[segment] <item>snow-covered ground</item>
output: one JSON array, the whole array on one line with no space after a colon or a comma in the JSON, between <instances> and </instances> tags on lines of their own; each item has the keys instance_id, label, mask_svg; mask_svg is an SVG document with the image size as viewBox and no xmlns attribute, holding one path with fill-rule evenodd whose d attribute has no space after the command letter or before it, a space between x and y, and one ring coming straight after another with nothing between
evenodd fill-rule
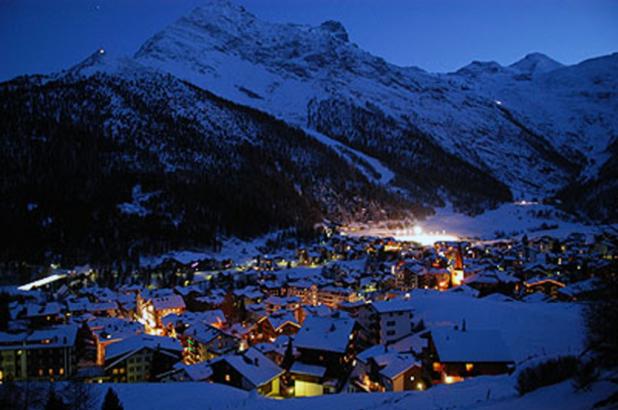
<instances>
[{"instance_id":1,"label":"snow-covered ground","mask_svg":"<svg viewBox=\"0 0 618 410\"><path fill-rule=\"evenodd\" d=\"M597 402L606 398L615 390L615 386L606 382L599 382L588 392L576 392L569 381L537 390L522 397L518 396L514 388L514 378L510 376L475 378L458 384L439 386L424 392L357 394L342 394L300 399L274 400L260 397L250 393L225 386L203 383L133 384L95 385L101 399L109 386L116 390L125 410L167 410L171 408L177 408L185 410L222 410L226 409L253 410L311 410L323 408L342 410L362 410L455 409L539 409L576 410L590 408Z\"/></svg>"},{"instance_id":2,"label":"snow-covered ground","mask_svg":"<svg viewBox=\"0 0 618 410\"><path fill-rule=\"evenodd\" d=\"M303 128L303 131L309 135L312 136L322 143L333 148L352 163L356 165L353 156L359 158L371 167L376 174L379 175L376 182L385 185L391 182L395 176L394 172L392 171L378 160L350 147L340 142L314 130L307 128ZM360 171L364 174L371 180L376 180L373 174L369 173L363 166L357 165Z\"/></svg>"},{"instance_id":3,"label":"snow-covered ground","mask_svg":"<svg viewBox=\"0 0 618 410\"><path fill-rule=\"evenodd\" d=\"M422 221L405 229L392 230L380 225L367 227L357 227L348 234L360 236L365 235L371 236L394 237L403 240L416 240L422 243L427 242L427 237L436 241L443 240L474 238L484 240L490 240L498 238L497 233L505 237L516 237L526 234L530 238L538 237L544 235L560 238L566 237L572 233L581 233L589 236L600 233L607 228L615 229L616 227L607 227L566 220L557 209L551 206L532 202L522 202L504 204L499 207L476 216L470 216L455 212L452 207L438 208L435 214ZM422 232L414 233L414 227L421 228Z\"/></svg>"},{"instance_id":4,"label":"snow-covered ground","mask_svg":"<svg viewBox=\"0 0 618 410\"><path fill-rule=\"evenodd\" d=\"M531 303L516 301L505 301L483 298L479 299L458 293L427 290L417 290L413 292L409 303L414 309L415 317L422 318L428 328L461 325L464 319L468 329L499 329L515 361L519 364L538 357L582 353L585 333L580 305L567 303Z\"/></svg>"},{"instance_id":5,"label":"snow-covered ground","mask_svg":"<svg viewBox=\"0 0 618 410\"><path fill-rule=\"evenodd\" d=\"M263 253L258 249L265 246L266 242L276 236L277 232L275 232L250 240L246 241L236 238L229 238L222 241L222 247L220 251L216 252L210 249L189 249L172 251L161 255L144 256L140 258L140 262L141 266L148 267L156 266L166 259L174 259L184 264L200 260L212 258L220 260L229 258L233 260L235 264L241 265L250 261L258 255ZM278 256L287 256L281 254Z\"/></svg>"}]
</instances>

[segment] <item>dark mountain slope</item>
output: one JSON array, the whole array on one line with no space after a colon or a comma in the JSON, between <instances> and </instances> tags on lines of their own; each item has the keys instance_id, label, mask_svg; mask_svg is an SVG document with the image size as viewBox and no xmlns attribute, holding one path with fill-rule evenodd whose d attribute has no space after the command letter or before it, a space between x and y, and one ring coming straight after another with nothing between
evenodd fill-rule
<instances>
[{"instance_id":1,"label":"dark mountain slope","mask_svg":"<svg viewBox=\"0 0 618 410\"><path fill-rule=\"evenodd\" d=\"M341 220L403 215L399 210L410 211L415 209L381 188L370 184L362 174L333 151L299 131L263 113L228 102L170 76L148 73L127 78L98 74L85 79L76 75L57 78L24 77L0 85L0 160L3 164L0 187L0 217L2 227L2 260L42 261L61 254L69 262L102 261L135 257L144 252L158 252L182 246L211 245L222 235L251 236L286 227L308 228L325 217Z\"/></svg>"}]
</instances>

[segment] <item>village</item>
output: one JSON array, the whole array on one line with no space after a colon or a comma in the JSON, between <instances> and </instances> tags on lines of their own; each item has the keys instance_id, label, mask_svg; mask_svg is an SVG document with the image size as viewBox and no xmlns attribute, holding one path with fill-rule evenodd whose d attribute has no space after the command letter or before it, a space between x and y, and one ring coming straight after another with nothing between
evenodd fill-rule
<instances>
[{"instance_id":1,"label":"village","mask_svg":"<svg viewBox=\"0 0 618 410\"><path fill-rule=\"evenodd\" d=\"M562 239L547 236L487 241L440 241L430 245L384 238L351 236L326 227L314 243L255 255L241 264L231 258L180 261L169 258L132 274L123 276L87 267L53 270L46 276L3 294L1 303L6 315L0 335L0 382L58 381L75 380L92 383L197 382L224 384L274 398L317 396L337 393L419 391L476 377L513 373L522 359L513 353L517 343L499 326L483 328L454 310L450 323L426 323L425 305L414 302L428 295L447 304L453 298L526 305L572 305L595 299L599 280L615 272L618 254L613 237L601 235L592 240L576 233Z\"/></svg>"}]
</instances>

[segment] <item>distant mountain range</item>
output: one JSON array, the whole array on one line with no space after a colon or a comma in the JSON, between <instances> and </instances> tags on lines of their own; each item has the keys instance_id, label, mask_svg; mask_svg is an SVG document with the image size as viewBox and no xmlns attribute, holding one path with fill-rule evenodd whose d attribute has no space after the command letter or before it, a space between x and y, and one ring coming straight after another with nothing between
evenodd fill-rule
<instances>
[{"instance_id":1,"label":"distant mountain range","mask_svg":"<svg viewBox=\"0 0 618 410\"><path fill-rule=\"evenodd\" d=\"M285 227L307 228L326 218L337 221L383 219L426 214L434 207L452 204L456 210L473 214L513 199L541 199L559 202L565 208L602 221L617 221L618 53L566 66L536 52L507 67L491 62L474 62L451 74L433 74L414 67L397 67L353 45L343 25L332 20L315 27L261 21L243 8L225 0L206 0L201 6L147 40L133 56L114 56L102 49L75 66L54 75L21 77L0 84L0 157L3 161L0 207L7 243L3 260L46 259L62 253L76 259L97 256L104 260L185 246L211 244L224 235L250 236Z\"/></svg>"}]
</instances>

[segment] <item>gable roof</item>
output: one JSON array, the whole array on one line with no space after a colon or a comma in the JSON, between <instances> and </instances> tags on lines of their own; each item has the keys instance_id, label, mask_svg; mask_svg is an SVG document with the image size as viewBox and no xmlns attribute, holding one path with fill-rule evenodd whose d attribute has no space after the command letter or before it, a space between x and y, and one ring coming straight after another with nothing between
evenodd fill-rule
<instances>
[{"instance_id":1,"label":"gable roof","mask_svg":"<svg viewBox=\"0 0 618 410\"><path fill-rule=\"evenodd\" d=\"M463 331L450 328L438 328L431 331L431 336L439 358L440 362L457 362L461 363L468 362L474 363L483 362L514 362L510 350L504 341L499 330L469 330Z\"/></svg>"},{"instance_id":2,"label":"gable roof","mask_svg":"<svg viewBox=\"0 0 618 410\"><path fill-rule=\"evenodd\" d=\"M213 364L219 361L225 361L248 380L252 384L257 387L265 384L282 374L284 371L267 357L256 349L252 347L240 354L235 354L222 356L212 361Z\"/></svg>"},{"instance_id":3,"label":"gable roof","mask_svg":"<svg viewBox=\"0 0 618 410\"><path fill-rule=\"evenodd\" d=\"M180 353L183 349L181 343L177 340L169 337L148 335L142 335L133 336L110 345L106 349L106 360L117 358L124 355L138 351L144 348L148 348L154 350L159 348L163 350L172 351Z\"/></svg>"},{"instance_id":4,"label":"gable roof","mask_svg":"<svg viewBox=\"0 0 618 410\"><path fill-rule=\"evenodd\" d=\"M295 342L296 348L303 348L341 353L346 351L350 341L350 337L355 325L355 320L347 318L340 318L318 317L312 316L307 318L296 336Z\"/></svg>"}]
</instances>

